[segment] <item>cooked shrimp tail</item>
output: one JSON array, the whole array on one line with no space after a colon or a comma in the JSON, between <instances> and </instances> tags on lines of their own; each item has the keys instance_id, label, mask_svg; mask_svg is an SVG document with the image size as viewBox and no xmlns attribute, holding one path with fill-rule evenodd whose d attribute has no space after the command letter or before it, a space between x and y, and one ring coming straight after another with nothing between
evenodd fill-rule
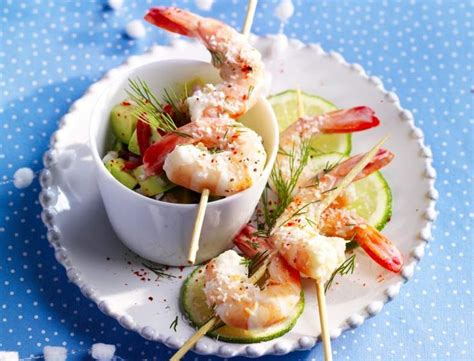
<instances>
[{"instance_id":1,"label":"cooked shrimp tail","mask_svg":"<svg viewBox=\"0 0 474 361\"><path fill-rule=\"evenodd\" d=\"M355 178L354 181L360 180L377 171L384 167L391 162L394 157L393 153L385 149L379 149L377 153L374 157ZM342 180L366 154L358 154L344 161L337 165L330 171L327 174L335 177Z\"/></svg>"},{"instance_id":2,"label":"cooked shrimp tail","mask_svg":"<svg viewBox=\"0 0 474 361\"><path fill-rule=\"evenodd\" d=\"M343 110L337 110L320 116L320 129L321 133L329 134L336 133L351 133L366 130L377 126L380 124L380 120L375 116L375 112L370 108L365 106L359 106Z\"/></svg>"},{"instance_id":3,"label":"cooked shrimp tail","mask_svg":"<svg viewBox=\"0 0 474 361\"><path fill-rule=\"evenodd\" d=\"M145 20L152 24L171 32L187 36L192 36L197 30L200 18L196 15L190 13L177 8L154 7L148 10L147 14L144 16Z\"/></svg>"},{"instance_id":4,"label":"cooked shrimp tail","mask_svg":"<svg viewBox=\"0 0 474 361\"><path fill-rule=\"evenodd\" d=\"M336 236L341 237L347 240L355 240L373 260L380 265L388 270L398 273L403 265L403 259L401 254L393 242L386 237L379 231L370 225L361 217L356 214L352 211L335 208L329 208L322 214L321 230L323 234L330 236Z\"/></svg>"},{"instance_id":5,"label":"cooked shrimp tail","mask_svg":"<svg viewBox=\"0 0 474 361\"><path fill-rule=\"evenodd\" d=\"M369 224L364 226L356 226L356 235L354 239L374 261L386 269L396 273L400 272L403 263L403 259L400 252L394 244L380 232Z\"/></svg>"},{"instance_id":6,"label":"cooked shrimp tail","mask_svg":"<svg viewBox=\"0 0 474 361\"><path fill-rule=\"evenodd\" d=\"M254 257L258 252L262 253L266 251L271 250L271 247L267 241L263 238L257 236L258 230L252 226L247 224L247 225L243 227L239 234L234 238L234 243L245 256L250 258Z\"/></svg>"}]
</instances>

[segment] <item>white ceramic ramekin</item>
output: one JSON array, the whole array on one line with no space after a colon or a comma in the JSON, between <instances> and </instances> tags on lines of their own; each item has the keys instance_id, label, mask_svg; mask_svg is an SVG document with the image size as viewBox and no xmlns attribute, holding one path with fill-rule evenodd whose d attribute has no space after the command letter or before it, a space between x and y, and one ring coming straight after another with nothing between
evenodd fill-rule
<instances>
[{"instance_id":1,"label":"white ceramic ramekin","mask_svg":"<svg viewBox=\"0 0 474 361\"><path fill-rule=\"evenodd\" d=\"M113 106L127 97L125 91L129 79L140 78L147 81L153 91L160 96L164 88L188 81L196 77L212 82L219 82L218 72L208 63L191 60L167 60L154 62L134 69L119 79L101 96L92 114L90 134L91 147L94 160L97 166L97 180L107 214L113 228L118 236L127 247L142 257L152 261L171 266L187 266L187 256L197 208L197 204L172 204L148 198L127 188L113 178L102 163L102 158L110 147L111 135L109 115ZM267 154L267 162L262 177L250 188L242 192L208 204L202 230L196 262L201 263L216 256L225 250L231 248L233 238L250 218L265 187L278 151L278 126L272 108L265 98L261 97L256 104L240 121L261 135Z\"/></svg>"}]
</instances>

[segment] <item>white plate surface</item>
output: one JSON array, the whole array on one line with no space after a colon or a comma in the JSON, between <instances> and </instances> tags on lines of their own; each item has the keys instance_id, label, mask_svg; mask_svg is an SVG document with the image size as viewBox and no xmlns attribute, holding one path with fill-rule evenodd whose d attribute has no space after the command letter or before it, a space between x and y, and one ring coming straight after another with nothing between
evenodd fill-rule
<instances>
[{"instance_id":1,"label":"white plate surface","mask_svg":"<svg viewBox=\"0 0 474 361\"><path fill-rule=\"evenodd\" d=\"M125 327L139 333L145 338L162 342L173 349L181 346L195 331L181 318L176 332L169 326L180 313L178 297L182 281L192 269L169 269L177 277L170 280L159 280L142 265L143 261L126 249L115 236L107 219L94 177L93 163L88 143L88 124L91 111L99 95L117 75L139 65L159 59L190 58L210 60L208 52L199 44L177 40L170 46L156 46L144 55L131 57L121 66L108 72L104 78L90 87L84 96L73 104L69 113L64 116L59 129L52 137L51 148L44 156L45 169L40 178L43 189L39 197L43 208L42 218L48 228L48 239L54 247L57 260L65 267L69 279L80 287L83 294L94 301L103 312L117 319ZM423 133L415 127L411 112L401 109L397 95L384 90L380 79L367 76L360 65L348 65L338 53L325 53L319 46L307 45L280 37L255 37L251 39L262 53L273 78L272 93L300 86L302 90L322 96L342 108L365 104L375 110L382 122L378 128L353 135L353 153L366 151L387 133L391 137L384 146L396 154L395 160L383 171L393 191L393 217L383 232L397 244L404 257L405 265L399 276L382 269L369 259L359 250L358 264L353 275L337 279L327 296L330 333L333 338L338 337L343 330L362 324L367 317L377 314L385 303L397 295L402 284L412 276L416 264L423 255L425 245L431 236L431 224L436 216L434 205L438 195L434 187L435 172L431 165L431 151L423 145ZM315 297L311 284L305 282L306 304L305 311L292 331L278 339L258 344L230 344L203 337L194 348L199 354L215 354L226 357L241 355L255 357L266 354L284 354L297 349L313 348L319 334Z\"/></svg>"}]
</instances>

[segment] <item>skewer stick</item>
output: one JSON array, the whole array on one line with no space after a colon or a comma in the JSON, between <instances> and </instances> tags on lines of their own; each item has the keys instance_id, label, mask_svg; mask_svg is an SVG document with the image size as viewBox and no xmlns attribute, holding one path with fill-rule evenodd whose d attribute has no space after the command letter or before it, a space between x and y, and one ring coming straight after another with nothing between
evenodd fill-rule
<instances>
[{"instance_id":1,"label":"skewer stick","mask_svg":"<svg viewBox=\"0 0 474 361\"><path fill-rule=\"evenodd\" d=\"M327 316L326 301L323 283L319 279L314 283L316 283L316 291L318 302L318 309L320 321L321 329L321 336L323 344L324 354L324 361L332 361L332 351L327 322Z\"/></svg>"},{"instance_id":2,"label":"skewer stick","mask_svg":"<svg viewBox=\"0 0 474 361\"><path fill-rule=\"evenodd\" d=\"M198 329L196 333L188 340L184 343L182 347L174 354L170 361L179 361L199 340L201 338L207 333L222 322L219 316L215 315L208 321ZM256 284L265 273L270 259L272 255L270 253L249 279L250 283Z\"/></svg>"},{"instance_id":3,"label":"skewer stick","mask_svg":"<svg viewBox=\"0 0 474 361\"><path fill-rule=\"evenodd\" d=\"M200 201L199 203L194 225L188 257L188 261L190 264L194 264L196 259L196 255L198 251L199 247L199 240L204 219L206 208L208 203L209 193L210 193L209 189L204 189L201 195Z\"/></svg>"},{"instance_id":4,"label":"skewer stick","mask_svg":"<svg viewBox=\"0 0 474 361\"><path fill-rule=\"evenodd\" d=\"M195 220L194 228L192 233L191 242L188 255L188 261L190 264L194 264L196 259L196 255L198 251L199 247L199 241L205 214L208 202L209 194L209 189L204 189L201 195L200 201ZM242 32L245 37L249 36L254 17L257 4L258 0L249 0L247 10L246 16Z\"/></svg>"},{"instance_id":5,"label":"skewer stick","mask_svg":"<svg viewBox=\"0 0 474 361\"><path fill-rule=\"evenodd\" d=\"M324 359L326 361L332 361L332 351L327 322L327 317L326 302L324 288L324 284L319 280L315 280L316 288L316 292L318 303L318 310L320 322L322 343L323 341ZM298 114L298 118L304 117L304 107L300 88L298 86L297 91L297 98Z\"/></svg>"},{"instance_id":6,"label":"skewer stick","mask_svg":"<svg viewBox=\"0 0 474 361\"><path fill-rule=\"evenodd\" d=\"M258 0L249 0L248 3L246 16L243 27L242 32L245 37L249 36L253 21Z\"/></svg>"},{"instance_id":7,"label":"skewer stick","mask_svg":"<svg viewBox=\"0 0 474 361\"><path fill-rule=\"evenodd\" d=\"M201 338L215 326L220 322L220 318L218 316L214 316L202 326L198 330L191 338L186 341L183 345L170 359L170 361L177 361L181 359L197 342Z\"/></svg>"}]
</instances>

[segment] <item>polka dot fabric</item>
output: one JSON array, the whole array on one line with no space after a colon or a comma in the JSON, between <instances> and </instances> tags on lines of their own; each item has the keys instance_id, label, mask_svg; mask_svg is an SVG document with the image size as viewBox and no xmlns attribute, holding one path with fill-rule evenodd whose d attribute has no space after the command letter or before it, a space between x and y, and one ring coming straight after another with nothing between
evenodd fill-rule
<instances>
[{"instance_id":1,"label":"polka dot fabric","mask_svg":"<svg viewBox=\"0 0 474 361\"><path fill-rule=\"evenodd\" d=\"M472 4L467 1L325 1L294 1L295 13L284 28L286 34L306 42L320 43L324 49L338 51L350 62L361 63L369 73L381 77L388 89L397 92L404 107L411 109L431 148L438 176L437 185L440 195L438 206L439 215L433 231L434 238L429 244L412 280L403 287L398 298L386 305L381 313L355 330L346 332L332 344L335 360L472 360L473 309L472 304L473 151ZM87 353L94 342L116 344L118 355L128 360L151 359L161 360L169 358L171 351L162 345L149 342L119 326L116 321L104 315L67 280L64 270L55 260L40 219L39 188L37 177L28 188L18 189L13 184L14 172L27 166L37 173L42 168L42 154L48 147L49 138L72 102L81 96L87 87L130 55L143 53L153 43L166 44L170 39L164 32L145 24L147 34L144 39L133 40L125 34L125 27L131 21L141 17L152 2L125 0L120 11L113 11L101 1L3 1L0 12L0 350L17 350L23 358L40 355L45 345L66 346L71 360L88 358ZM238 27L243 23L246 1L217 1L209 12L199 11L193 1L162 1L158 3L176 5L216 17ZM280 23L273 13L279 1L260 1L252 31L258 34L274 33L280 31ZM312 350L284 356L288 360L321 360L322 350L319 345ZM212 360L216 358L188 354L186 360ZM276 357L263 357L267 360L283 359Z\"/></svg>"}]
</instances>

